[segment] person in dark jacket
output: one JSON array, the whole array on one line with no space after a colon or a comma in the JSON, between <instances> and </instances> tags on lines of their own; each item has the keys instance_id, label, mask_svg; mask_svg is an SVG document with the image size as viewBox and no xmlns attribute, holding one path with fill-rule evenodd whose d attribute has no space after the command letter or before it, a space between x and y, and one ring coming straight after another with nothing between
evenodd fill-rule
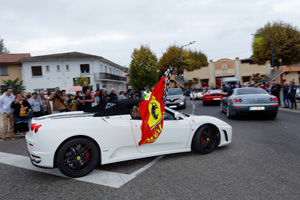
<instances>
[{"instance_id":1,"label":"person in dark jacket","mask_svg":"<svg viewBox=\"0 0 300 200\"><path fill-rule=\"evenodd\" d=\"M21 136L25 135L28 131L28 124L29 120L27 115L28 111L31 107L29 103L24 99L22 97L21 93L17 93L16 95L16 99L13 103L12 101L11 108L15 109L14 110L14 112L16 127L16 131L20 133Z\"/></svg>"},{"instance_id":2,"label":"person in dark jacket","mask_svg":"<svg viewBox=\"0 0 300 200\"><path fill-rule=\"evenodd\" d=\"M283 94L284 108L289 108L290 106L289 101L288 90L289 92L289 87L287 83L285 83L285 85L283 89Z\"/></svg>"},{"instance_id":3,"label":"person in dark jacket","mask_svg":"<svg viewBox=\"0 0 300 200\"><path fill-rule=\"evenodd\" d=\"M109 100L118 100L118 97L115 90L113 89L115 88L112 88L110 94L107 96L109 96Z\"/></svg>"},{"instance_id":4,"label":"person in dark jacket","mask_svg":"<svg viewBox=\"0 0 300 200\"><path fill-rule=\"evenodd\" d=\"M276 96L278 100L278 104L279 106L281 105L280 96L280 92L281 88L280 84L279 84L274 81L272 84L272 86L271 91L270 91L272 95Z\"/></svg>"},{"instance_id":5,"label":"person in dark jacket","mask_svg":"<svg viewBox=\"0 0 300 200\"><path fill-rule=\"evenodd\" d=\"M293 104L295 107L296 110L297 108L297 106L295 98L296 90L296 86L295 88L294 83L295 82L291 81L289 83L290 86L288 91L288 95L290 100L291 106L290 108L293 109Z\"/></svg>"}]
</instances>

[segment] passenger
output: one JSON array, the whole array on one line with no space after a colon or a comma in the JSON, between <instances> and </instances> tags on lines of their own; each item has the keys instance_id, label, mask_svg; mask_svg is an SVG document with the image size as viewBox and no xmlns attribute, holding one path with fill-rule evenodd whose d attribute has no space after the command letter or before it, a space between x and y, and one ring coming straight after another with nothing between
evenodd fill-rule
<instances>
[{"instance_id":1,"label":"passenger","mask_svg":"<svg viewBox=\"0 0 300 200\"><path fill-rule=\"evenodd\" d=\"M140 110L138 106L134 106L133 109L132 114L132 118L135 119L141 119L141 117Z\"/></svg>"}]
</instances>

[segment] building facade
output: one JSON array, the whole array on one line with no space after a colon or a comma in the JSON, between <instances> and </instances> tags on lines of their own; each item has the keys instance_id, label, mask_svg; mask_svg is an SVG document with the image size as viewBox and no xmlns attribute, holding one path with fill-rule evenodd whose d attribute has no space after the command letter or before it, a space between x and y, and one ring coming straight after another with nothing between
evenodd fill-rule
<instances>
[{"instance_id":1,"label":"building facade","mask_svg":"<svg viewBox=\"0 0 300 200\"><path fill-rule=\"evenodd\" d=\"M16 78L20 78L18 79L22 80L21 68L22 66L20 61L22 58L26 58L30 57L30 54L28 53L24 53L20 54L0 54L0 84L1 88L5 88L6 87L3 82L4 81L11 80L15 80Z\"/></svg>"},{"instance_id":2,"label":"building facade","mask_svg":"<svg viewBox=\"0 0 300 200\"><path fill-rule=\"evenodd\" d=\"M42 91L53 92L56 86L66 90L74 85L74 81L79 77L86 77L90 80L90 84L93 88L93 90L104 88L110 89L114 87L116 91L125 90L126 83L126 79L123 75L123 67L102 57L78 52L72 52L68 53L57 54L38 56L22 59L22 71L23 83L27 92L38 91L36 92Z\"/></svg>"}]
</instances>

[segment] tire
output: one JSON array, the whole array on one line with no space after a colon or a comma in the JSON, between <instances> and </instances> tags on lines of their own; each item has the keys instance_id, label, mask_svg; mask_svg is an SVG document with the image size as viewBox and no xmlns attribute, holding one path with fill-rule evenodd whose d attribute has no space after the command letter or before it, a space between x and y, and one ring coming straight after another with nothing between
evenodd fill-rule
<instances>
[{"instance_id":1,"label":"tire","mask_svg":"<svg viewBox=\"0 0 300 200\"><path fill-rule=\"evenodd\" d=\"M216 130L213 126L209 125L204 125L197 130L194 136L192 143L192 149L199 153L203 154L207 154L212 152L215 148L217 144L217 134Z\"/></svg>"},{"instance_id":2,"label":"tire","mask_svg":"<svg viewBox=\"0 0 300 200\"><path fill-rule=\"evenodd\" d=\"M274 113L270 115L269 114L269 119L274 120L276 118L277 114L277 113L278 112Z\"/></svg>"},{"instance_id":3,"label":"tire","mask_svg":"<svg viewBox=\"0 0 300 200\"><path fill-rule=\"evenodd\" d=\"M186 108L186 103L181 107L184 109Z\"/></svg>"},{"instance_id":4,"label":"tire","mask_svg":"<svg viewBox=\"0 0 300 200\"><path fill-rule=\"evenodd\" d=\"M228 105L227 107L226 114L228 119L232 119L234 116L232 113L232 112L229 107Z\"/></svg>"},{"instance_id":5,"label":"tire","mask_svg":"<svg viewBox=\"0 0 300 200\"><path fill-rule=\"evenodd\" d=\"M203 100L203 106L207 106L207 104L206 102L205 104Z\"/></svg>"},{"instance_id":6,"label":"tire","mask_svg":"<svg viewBox=\"0 0 300 200\"><path fill-rule=\"evenodd\" d=\"M75 177L75 178L84 176L92 172L98 163L100 158L99 151L95 143L85 138L76 138L68 141L64 144L60 148L57 155L57 164L60 171L65 175L71 177Z\"/></svg>"}]
</instances>

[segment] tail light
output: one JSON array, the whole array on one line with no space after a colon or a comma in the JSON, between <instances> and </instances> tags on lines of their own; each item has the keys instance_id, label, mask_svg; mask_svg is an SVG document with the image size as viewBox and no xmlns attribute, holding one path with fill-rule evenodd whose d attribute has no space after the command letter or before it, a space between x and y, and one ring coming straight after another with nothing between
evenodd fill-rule
<instances>
[{"instance_id":1,"label":"tail light","mask_svg":"<svg viewBox=\"0 0 300 200\"><path fill-rule=\"evenodd\" d=\"M234 102L237 103L238 102L242 102L242 99L234 99Z\"/></svg>"},{"instance_id":2,"label":"tail light","mask_svg":"<svg viewBox=\"0 0 300 200\"><path fill-rule=\"evenodd\" d=\"M43 125L35 125L34 128L34 133L37 133L38 129Z\"/></svg>"},{"instance_id":3,"label":"tail light","mask_svg":"<svg viewBox=\"0 0 300 200\"><path fill-rule=\"evenodd\" d=\"M31 131L33 131L36 124L37 123L32 123L31 126Z\"/></svg>"},{"instance_id":4,"label":"tail light","mask_svg":"<svg viewBox=\"0 0 300 200\"><path fill-rule=\"evenodd\" d=\"M278 100L278 98L274 97L276 98L270 98L270 102L271 101L277 102Z\"/></svg>"}]
</instances>

